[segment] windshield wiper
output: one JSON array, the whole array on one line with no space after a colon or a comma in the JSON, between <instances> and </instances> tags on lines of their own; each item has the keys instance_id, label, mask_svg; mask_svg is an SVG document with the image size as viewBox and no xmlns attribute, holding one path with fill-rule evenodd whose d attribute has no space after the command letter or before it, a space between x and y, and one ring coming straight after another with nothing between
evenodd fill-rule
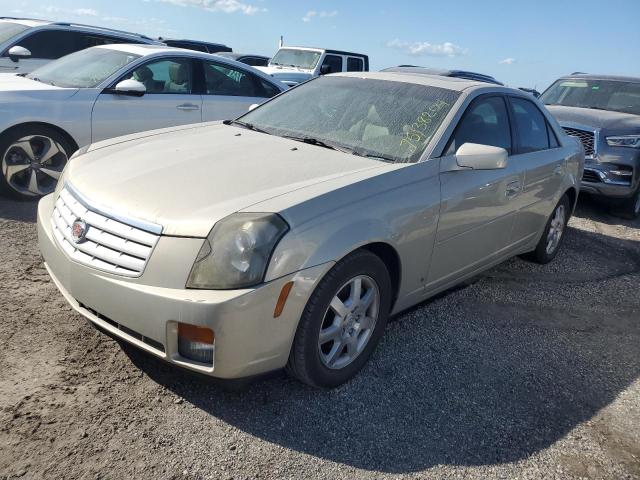
<instances>
[{"instance_id":1,"label":"windshield wiper","mask_svg":"<svg viewBox=\"0 0 640 480\"><path fill-rule=\"evenodd\" d=\"M265 130L255 126L256 125L246 122L245 122L238 120L224 120L223 123L225 125L236 125L246 129L260 133L271 135L271 133Z\"/></svg>"},{"instance_id":2,"label":"windshield wiper","mask_svg":"<svg viewBox=\"0 0 640 480\"><path fill-rule=\"evenodd\" d=\"M30 79L35 81L53 86L56 86L54 82L50 81L45 81L37 77L27 77Z\"/></svg>"},{"instance_id":3,"label":"windshield wiper","mask_svg":"<svg viewBox=\"0 0 640 480\"><path fill-rule=\"evenodd\" d=\"M344 153L352 154L355 152L353 150L347 147L341 145L335 144L318 139L313 137L303 136L285 135L281 136L288 139L305 143L329 149L338 151Z\"/></svg>"}]
</instances>

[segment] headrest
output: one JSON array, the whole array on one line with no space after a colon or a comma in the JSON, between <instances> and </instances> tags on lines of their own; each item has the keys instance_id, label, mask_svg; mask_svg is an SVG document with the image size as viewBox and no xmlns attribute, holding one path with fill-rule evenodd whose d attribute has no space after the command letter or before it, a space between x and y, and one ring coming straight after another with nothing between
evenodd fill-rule
<instances>
[{"instance_id":1,"label":"headrest","mask_svg":"<svg viewBox=\"0 0 640 480\"><path fill-rule=\"evenodd\" d=\"M134 79L140 82L144 82L153 78L153 72L146 66L142 66L134 71L133 75Z\"/></svg>"},{"instance_id":2,"label":"headrest","mask_svg":"<svg viewBox=\"0 0 640 480\"><path fill-rule=\"evenodd\" d=\"M188 64L182 63L172 63L169 68L169 74L171 82L178 84L185 84L188 80Z\"/></svg>"}]
</instances>

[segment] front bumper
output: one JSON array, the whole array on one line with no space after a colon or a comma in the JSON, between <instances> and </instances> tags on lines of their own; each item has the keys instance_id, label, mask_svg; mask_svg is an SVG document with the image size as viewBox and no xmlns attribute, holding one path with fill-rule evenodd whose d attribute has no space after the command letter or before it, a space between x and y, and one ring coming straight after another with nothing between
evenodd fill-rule
<instances>
[{"instance_id":1,"label":"front bumper","mask_svg":"<svg viewBox=\"0 0 640 480\"><path fill-rule=\"evenodd\" d=\"M623 199L632 197L638 187L638 174L636 169L633 176L627 176L609 175L608 172L621 170L620 168L608 163L591 162L586 161L584 171L581 183L581 192L593 194L607 197Z\"/></svg>"},{"instance_id":2,"label":"front bumper","mask_svg":"<svg viewBox=\"0 0 640 480\"><path fill-rule=\"evenodd\" d=\"M38 227L39 245L51 278L72 307L89 320L106 331L170 363L219 378L238 378L250 376L281 368L286 364L300 317L308 300L316 285L334 263L328 263L303 270L250 289L222 291L185 289L188 272L203 240L190 238L161 237L142 275L137 278L128 278L99 271L71 260L59 246L52 233L51 218L54 202L53 194L40 200L38 211ZM215 332L214 365L204 365L184 358L177 352L177 322L209 327ZM273 312L282 287L289 281L295 282L281 316L274 318Z\"/></svg>"}]
</instances>

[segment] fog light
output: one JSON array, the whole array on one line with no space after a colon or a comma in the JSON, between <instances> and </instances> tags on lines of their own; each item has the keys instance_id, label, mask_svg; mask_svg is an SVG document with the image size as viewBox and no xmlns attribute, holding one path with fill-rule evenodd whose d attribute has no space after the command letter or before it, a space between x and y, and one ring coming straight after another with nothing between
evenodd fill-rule
<instances>
[{"instance_id":1,"label":"fog light","mask_svg":"<svg viewBox=\"0 0 640 480\"><path fill-rule=\"evenodd\" d=\"M178 352L184 358L211 365L213 364L214 338L214 333L211 329L183 323L178 323Z\"/></svg>"}]
</instances>

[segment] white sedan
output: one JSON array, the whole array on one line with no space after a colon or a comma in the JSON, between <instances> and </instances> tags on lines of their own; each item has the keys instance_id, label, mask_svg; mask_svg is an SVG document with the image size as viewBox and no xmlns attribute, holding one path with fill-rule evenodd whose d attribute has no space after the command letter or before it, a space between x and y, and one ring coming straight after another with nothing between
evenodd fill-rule
<instances>
[{"instance_id":1,"label":"white sedan","mask_svg":"<svg viewBox=\"0 0 640 480\"><path fill-rule=\"evenodd\" d=\"M2 170L0 190L18 197L38 197L52 192L67 160L79 147L105 139L137 132L180 125L235 118L248 110L250 105L262 102L287 89L285 85L244 64L214 55L162 46L120 44L95 47L72 54L46 65L27 75L0 74L0 155Z\"/></svg>"}]
</instances>

